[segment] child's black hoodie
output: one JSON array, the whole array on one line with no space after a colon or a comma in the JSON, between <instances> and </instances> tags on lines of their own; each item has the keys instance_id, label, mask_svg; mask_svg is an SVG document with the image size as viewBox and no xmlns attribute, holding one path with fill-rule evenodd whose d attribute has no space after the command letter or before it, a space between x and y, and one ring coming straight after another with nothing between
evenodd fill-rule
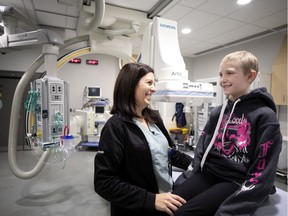
<instances>
[{"instance_id":1,"label":"child's black hoodie","mask_svg":"<svg viewBox=\"0 0 288 216\"><path fill-rule=\"evenodd\" d=\"M256 210L267 198L272 190L275 178L278 159L281 150L282 142L282 136L280 132L280 127L276 113L276 107L271 96L265 88L258 88L245 95L241 96L238 100L232 102L228 100L224 104L213 109L209 120L204 129L202 134L199 139L195 154L193 173L201 172L205 168L214 174L227 180L235 182L239 185L239 189L222 203L215 215L220 216L227 215L252 215Z\"/></svg>"}]
</instances>

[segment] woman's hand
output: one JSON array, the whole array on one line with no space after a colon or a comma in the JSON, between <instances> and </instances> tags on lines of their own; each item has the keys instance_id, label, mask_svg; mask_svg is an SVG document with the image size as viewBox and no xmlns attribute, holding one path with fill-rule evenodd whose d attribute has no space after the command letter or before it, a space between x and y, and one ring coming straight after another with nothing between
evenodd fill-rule
<instances>
[{"instance_id":1,"label":"woman's hand","mask_svg":"<svg viewBox=\"0 0 288 216\"><path fill-rule=\"evenodd\" d=\"M186 202L183 198L177 195L169 193L159 193L161 194L156 194L155 205L156 209L159 211L163 211L170 215L171 216L173 216L174 212L181 206Z\"/></svg>"}]
</instances>

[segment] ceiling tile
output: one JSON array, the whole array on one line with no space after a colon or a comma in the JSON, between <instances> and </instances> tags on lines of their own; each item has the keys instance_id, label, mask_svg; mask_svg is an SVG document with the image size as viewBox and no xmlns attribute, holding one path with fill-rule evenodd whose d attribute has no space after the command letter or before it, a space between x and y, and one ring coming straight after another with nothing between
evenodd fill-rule
<instances>
[{"instance_id":1,"label":"ceiling tile","mask_svg":"<svg viewBox=\"0 0 288 216\"><path fill-rule=\"evenodd\" d=\"M259 0L255 2L253 2L243 7L238 11L230 15L229 16L229 17L249 23L254 22L265 17L269 16L286 8L287 8L287 4L286 0Z\"/></svg>"},{"instance_id":2,"label":"ceiling tile","mask_svg":"<svg viewBox=\"0 0 288 216\"><path fill-rule=\"evenodd\" d=\"M206 1L203 5L201 5L198 9L214 14L216 14L221 16L225 16L240 9L242 7L238 5L237 6L236 0L235 1L229 0L221 0L221 5L223 5L223 7L219 7L219 0L208 0L210 1Z\"/></svg>"},{"instance_id":3,"label":"ceiling tile","mask_svg":"<svg viewBox=\"0 0 288 216\"><path fill-rule=\"evenodd\" d=\"M214 15L204 12L196 10L194 10L179 20L178 21L178 28L180 29L184 27L190 26L192 30L192 31L205 26L216 21L218 19L220 19L220 16Z\"/></svg>"},{"instance_id":4,"label":"ceiling tile","mask_svg":"<svg viewBox=\"0 0 288 216\"><path fill-rule=\"evenodd\" d=\"M192 33L188 35L183 35L178 31L179 43L181 51L184 56L192 56L196 53L218 47L224 44L246 39L252 35L258 34L263 38L262 32L278 31L276 27L287 24L287 0L253 0L250 4L243 6L236 5L236 0L173 0L168 6L159 13L160 17L177 21L178 29L185 27L191 27ZM55 26L58 29L65 28L69 30L75 29L77 25L77 21L83 0L0 0L2 5L12 6L33 22L42 28ZM159 0L106 0L106 4L113 4L120 7L106 5L105 15L115 16L118 20L117 25L112 27L116 29L126 26L130 27L131 21L137 21L141 23L140 31L130 36L133 41L133 48L139 53L141 49L141 40L139 39L144 31L144 26L153 20L147 19L147 13L139 11L149 11ZM120 22L126 22L126 25L120 25ZM134 8L134 10L124 8Z\"/></svg>"},{"instance_id":5,"label":"ceiling tile","mask_svg":"<svg viewBox=\"0 0 288 216\"><path fill-rule=\"evenodd\" d=\"M287 24L287 9L280 12L256 21L251 24L253 24L257 26L262 27L269 29L270 29L283 25Z\"/></svg>"},{"instance_id":6,"label":"ceiling tile","mask_svg":"<svg viewBox=\"0 0 288 216\"><path fill-rule=\"evenodd\" d=\"M198 43L200 42L197 40L190 39L184 38L182 38L179 42L179 46L181 50L185 48L189 47Z\"/></svg>"},{"instance_id":7,"label":"ceiling tile","mask_svg":"<svg viewBox=\"0 0 288 216\"><path fill-rule=\"evenodd\" d=\"M237 21L225 18L223 18L221 19L216 21L204 27L199 29L194 32L192 30L191 34L187 35L185 38L195 39L200 41L208 39L225 33L234 29L236 29L240 27L241 26L245 25L244 23Z\"/></svg>"},{"instance_id":8,"label":"ceiling tile","mask_svg":"<svg viewBox=\"0 0 288 216\"><path fill-rule=\"evenodd\" d=\"M172 20L176 21L178 20L187 14L192 11L192 9L184 6L178 5L176 5L169 10L163 14L162 13L161 17Z\"/></svg>"},{"instance_id":9,"label":"ceiling tile","mask_svg":"<svg viewBox=\"0 0 288 216\"><path fill-rule=\"evenodd\" d=\"M249 36L257 34L266 30L267 29L265 29L255 26L247 24L247 25L240 27L231 31L224 33L226 34L219 35L213 38L208 39L211 43L220 44L225 44L248 37Z\"/></svg>"},{"instance_id":10,"label":"ceiling tile","mask_svg":"<svg viewBox=\"0 0 288 216\"><path fill-rule=\"evenodd\" d=\"M181 50L182 55L187 56L191 56L191 53L195 53L202 52L204 50L208 50L215 47L219 45L207 42L200 42L198 43L188 47Z\"/></svg>"},{"instance_id":11,"label":"ceiling tile","mask_svg":"<svg viewBox=\"0 0 288 216\"><path fill-rule=\"evenodd\" d=\"M196 8L202 5L208 1L209 0L182 0L178 3L180 4L188 7L195 8Z\"/></svg>"}]
</instances>

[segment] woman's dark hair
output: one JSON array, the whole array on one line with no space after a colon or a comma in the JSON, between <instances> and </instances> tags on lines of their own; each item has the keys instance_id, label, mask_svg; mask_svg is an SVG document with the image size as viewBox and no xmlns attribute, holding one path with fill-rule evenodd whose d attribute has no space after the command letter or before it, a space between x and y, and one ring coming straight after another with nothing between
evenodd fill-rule
<instances>
[{"instance_id":1,"label":"woman's dark hair","mask_svg":"<svg viewBox=\"0 0 288 216\"><path fill-rule=\"evenodd\" d=\"M121 69L116 80L114 88L113 101L113 105L110 114L114 114L118 112L122 112L131 117L141 117L137 113L135 107L136 107L135 96L135 90L137 85L142 77L151 72L154 73L154 70L149 66L145 64L139 63L126 63ZM152 122L156 122L160 119L157 111L153 110L147 107L142 111L142 114L147 121Z\"/></svg>"}]
</instances>

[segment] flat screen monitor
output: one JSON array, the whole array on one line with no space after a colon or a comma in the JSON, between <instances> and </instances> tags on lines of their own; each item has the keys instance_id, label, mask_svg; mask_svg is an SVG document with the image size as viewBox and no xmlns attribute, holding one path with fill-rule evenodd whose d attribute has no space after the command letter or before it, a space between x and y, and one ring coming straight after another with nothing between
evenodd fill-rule
<instances>
[{"instance_id":1,"label":"flat screen monitor","mask_svg":"<svg viewBox=\"0 0 288 216\"><path fill-rule=\"evenodd\" d=\"M95 113L98 114L103 114L105 111L105 107L103 106L96 106L95 109Z\"/></svg>"},{"instance_id":2,"label":"flat screen monitor","mask_svg":"<svg viewBox=\"0 0 288 216\"><path fill-rule=\"evenodd\" d=\"M102 94L101 96L101 88L97 86L88 86L87 89L87 97L91 99L92 98L101 98Z\"/></svg>"}]
</instances>

